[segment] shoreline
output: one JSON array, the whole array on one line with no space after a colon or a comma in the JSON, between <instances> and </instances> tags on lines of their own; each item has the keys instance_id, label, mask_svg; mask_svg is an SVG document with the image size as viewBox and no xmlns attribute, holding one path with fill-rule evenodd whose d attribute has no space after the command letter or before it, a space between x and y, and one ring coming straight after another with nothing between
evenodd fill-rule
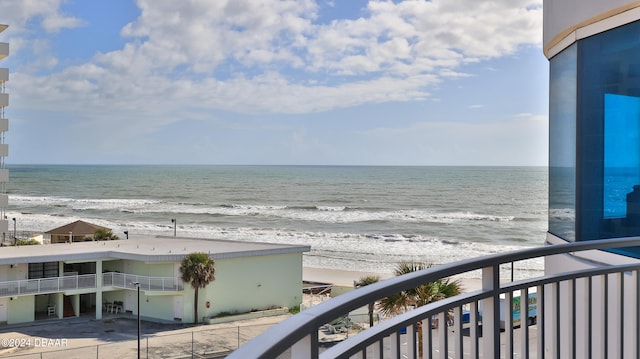
<instances>
[{"instance_id":1,"label":"shoreline","mask_svg":"<svg viewBox=\"0 0 640 359\"><path fill-rule=\"evenodd\" d=\"M353 287L354 282L365 276L372 275L379 276L381 280L382 280L394 277L394 275L390 273L380 273L352 271L348 270L324 268L303 267L303 282L311 282L331 284L343 287ZM460 282L463 292L475 291L481 289L482 285L482 280L479 278L457 277L458 276L452 278Z\"/></svg>"},{"instance_id":2,"label":"shoreline","mask_svg":"<svg viewBox=\"0 0 640 359\"><path fill-rule=\"evenodd\" d=\"M313 282L331 284L338 286L345 286L352 287L354 282L365 276L373 275L378 276L383 280L394 276L389 273L381 273L353 271L347 270L327 268L303 267L302 274L303 272L303 281L308 282Z\"/></svg>"}]
</instances>

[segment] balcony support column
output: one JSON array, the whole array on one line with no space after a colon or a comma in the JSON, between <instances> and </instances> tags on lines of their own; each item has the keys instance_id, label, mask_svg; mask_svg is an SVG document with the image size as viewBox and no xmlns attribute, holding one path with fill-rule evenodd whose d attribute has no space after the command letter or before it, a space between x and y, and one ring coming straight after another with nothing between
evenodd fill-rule
<instances>
[{"instance_id":1,"label":"balcony support column","mask_svg":"<svg viewBox=\"0 0 640 359\"><path fill-rule=\"evenodd\" d=\"M499 266L495 265L490 267L486 267L482 269L482 287L483 291L492 291L493 295L486 299L482 300L482 315L483 335L482 339L483 343L483 358L496 358L500 356L500 316L499 314L500 300L498 288L499 288Z\"/></svg>"},{"instance_id":2,"label":"balcony support column","mask_svg":"<svg viewBox=\"0 0 640 359\"><path fill-rule=\"evenodd\" d=\"M96 294L95 298L96 316L97 321L102 319L103 299L102 286L103 288L103 277L102 273L103 271L102 260L96 260Z\"/></svg>"},{"instance_id":3,"label":"balcony support column","mask_svg":"<svg viewBox=\"0 0 640 359\"><path fill-rule=\"evenodd\" d=\"M59 293L53 293L54 300L55 306L55 313L58 318L61 319L63 318L64 310L63 312L64 300L64 296L62 292L57 292Z\"/></svg>"},{"instance_id":4,"label":"balcony support column","mask_svg":"<svg viewBox=\"0 0 640 359\"><path fill-rule=\"evenodd\" d=\"M292 358L301 358L318 359L318 349L317 345L318 341L318 335L316 330L313 335L313 333L306 336L292 346L291 351Z\"/></svg>"},{"instance_id":5,"label":"balcony support column","mask_svg":"<svg viewBox=\"0 0 640 359\"><path fill-rule=\"evenodd\" d=\"M71 301L74 312L74 316L77 317L81 316L80 315L80 295L78 294L76 294L71 296Z\"/></svg>"}]
</instances>

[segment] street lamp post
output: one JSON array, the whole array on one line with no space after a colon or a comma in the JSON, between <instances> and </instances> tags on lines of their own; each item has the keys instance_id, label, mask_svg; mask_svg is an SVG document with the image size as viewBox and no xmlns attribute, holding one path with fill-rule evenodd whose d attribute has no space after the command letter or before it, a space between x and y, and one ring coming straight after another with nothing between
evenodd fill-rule
<instances>
[{"instance_id":1,"label":"street lamp post","mask_svg":"<svg viewBox=\"0 0 640 359\"><path fill-rule=\"evenodd\" d=\"M141 339L141 331L140 310L140 284L139 282L135 282L131 284L134 284L137 288L137 323L138 321L137 329L138 349L138 353L137 358L140 359L141 347L140 341Z\"/></svg>"},{"instance_id":2,"label":"street lamp post","mask_svg":"<svg viewBox=\"0 0 640 359\"><path fill-rule=\"evenodd\" d=\"M14 236L13 234L14 240L14 245L17 241L16 233L16 218L14 218L16 217L12 218L14 227Z\"/></svg>"},{"instance_id":3,"label":"street lamp post","mask_svg":"<svg viewBox=\"0 0 640 359\"><path fill-rule=\"evenodd\" d=\"M174 237L176 237L176 233L177 221L176 219L171 219L171 221L174 225Z\"/></svg>"},{"instance_id":4,"label":"street lamp post","mask_svg":"<svg viewBox=\"0 0 640 359\"><path fill-rule=\"evenodd\" d=\"M126 239L129 239L129 232L128 231L124 231L124 233L126 237Z\"/></svg>"}]
</instances>

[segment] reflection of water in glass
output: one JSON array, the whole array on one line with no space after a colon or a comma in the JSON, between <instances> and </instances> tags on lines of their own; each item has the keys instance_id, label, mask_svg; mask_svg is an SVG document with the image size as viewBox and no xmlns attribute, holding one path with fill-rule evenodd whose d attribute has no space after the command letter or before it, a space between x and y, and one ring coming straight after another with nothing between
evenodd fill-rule
<instances>
[{"instance_id":1,"label":"reflection of water in glass","mask_svg":"<svg viewBox=\"0 0 640 359\"><path fill-rule=\"evenodd\" d=\"M604 203L603 208L604 214L604 218L623 218L627 217L627 195L632 192L635 185L640 185L640 175L637 168L617 168L607 167L605 170L604 193Z\"/></svg>"},{"instance_id":2,"label":"reflection of water in glass","mask_svg":"<svg viewBox=\"0 0 640 359\"><path fill-rule=\"evenodd\" d=\"M603 212L604 218L627 218L626 207L626 195L632 191L634 185L640 185L640 136L640 97L617 94L607 93L604 96L604 183Z\"/></svg>"}]
</instances>

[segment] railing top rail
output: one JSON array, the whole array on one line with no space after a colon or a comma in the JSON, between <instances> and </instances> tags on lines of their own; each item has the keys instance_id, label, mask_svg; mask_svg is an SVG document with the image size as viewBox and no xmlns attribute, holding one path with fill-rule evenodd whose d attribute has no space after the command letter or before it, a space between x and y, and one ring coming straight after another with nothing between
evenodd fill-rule
<instances>
[{"instance_id":1,"label":"railing top rail","mask_svg":"<svg viewBox=\"0 0 640 359\"><path fill-rule=\"evenodd\" d=\"M104 271L103 276L120 276L131 277L131 276L140 278L157 279L161 279L165 280L165 279L169 280L173 280L180 277L170 276L161 276L157 277L151 276L141 275L128 273L114 272L105 272Z\"/></svg>"},{"instance_id":2,"label":"railing top rail","mask_svg":"<svg viewBox=\"0 0 640 359\"><path fill-rule=\"evenodd\" d=\"M278 324L255 339L247 343L231 354L228 358L269 358L276 357L290 347L294 343L316 330L322 325L351 311L366 305L375 300L440 279L489 267L496 267L502 264L521 261L528 259L589 250L598 250L636 246L640 246L640 238L635 237L577 242L538 247L479 257L441 265L384 280L346 293L312 307Z\"/></svg>"}]
</instances>

